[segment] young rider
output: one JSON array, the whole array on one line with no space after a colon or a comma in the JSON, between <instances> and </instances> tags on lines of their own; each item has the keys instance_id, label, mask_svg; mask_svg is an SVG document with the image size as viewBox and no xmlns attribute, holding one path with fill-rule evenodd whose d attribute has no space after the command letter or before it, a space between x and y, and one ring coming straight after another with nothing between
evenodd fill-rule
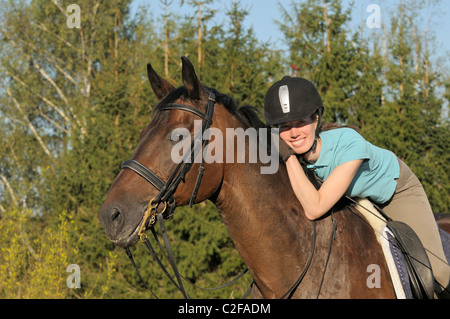
<instances>
[{"instance_id":1,"label":"young rider","mask_svg":"<svg viewBox=\"0 0 450 319\"><path fill-rule=\"evenodd\" d=\"M366 141L358 132L350 128L340 128L322 132L321 117L324 109L320 95L312 83L304 79L287 76L275 83L267 92L265 99L265 118L268 125L278 127L280 140L279 149L280 157L286 165L292 189L303 207L307 218L313 220L319 218L330 210L344 194L353 197L368 198L383 208L384 213L392 219L406 223L415 231L426 249L435 278L441 287L448 287L450 278L450 268L446 261L436 222L426 195L420 182L407 165L392 152L375 146ZM301 156L310 168L324 181L319 190L314 187L305 174L296 156Z\"/></svg>"}]
</instances>

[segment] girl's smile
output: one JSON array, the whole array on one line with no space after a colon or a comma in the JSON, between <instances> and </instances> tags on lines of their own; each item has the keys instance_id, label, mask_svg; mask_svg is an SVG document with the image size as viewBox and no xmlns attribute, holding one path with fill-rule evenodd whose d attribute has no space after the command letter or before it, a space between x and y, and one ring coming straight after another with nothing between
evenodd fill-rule
<instances>
[{"instance_id":1,"label":"girl's smile","mask_svg":"<svg viewBox=\"0 0 450 319\"><path fill-rule=\"evenodd\" d=\"M315 134L317 123L317 118L314 120L309 118L304 120L288 122L280 125L280 137L298 154L302 154L310 150L314 142L315 138Z\"/></svg>"}]
</instances>

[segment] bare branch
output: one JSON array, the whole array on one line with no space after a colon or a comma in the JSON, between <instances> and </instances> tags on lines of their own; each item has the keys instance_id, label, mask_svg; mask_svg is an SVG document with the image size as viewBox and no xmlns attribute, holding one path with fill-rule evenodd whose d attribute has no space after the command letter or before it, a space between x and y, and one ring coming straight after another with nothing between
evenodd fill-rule
<instances>
[{"instance_id":1,"label":"bare branch","mask_svg":"<svg viewBox=\"0 0 450 319\"><path fill-rule=\"evenodd\" d=\"M60 11L62 12L67 16L69 15L68 12L65 12L67 11L63 9L65 8L61 7L61 6L58 2L57 0L52 0L52 3L56 5L54 6L57 6Z\"/></svg>"},{"instance_id":2,"label":"bare branch","mask_svg":"<svg viewBox=\"0 0 450 319\"><path fill-rule=\"evenodd\" d=\"M41 116L58 129L67 134L68 132L68 130L64 128L56 122L50 118L45 114L43 113L41 109L38 109L39 115Z\"/></svg>"},{"instance_id":3,"label":"bare branch","mask_svg":"<svg viewBox=\"0 0 450 319\"><path fill-rule=\"evenodd\" d=\"M8 191L13 202L14 207L19 205L18 201L15 196L10 184L7 179L3 174L0 174L0 179L3 183Z\"/></svg>"},{"instance_id":4,"label":"bare branch","mask_svg":"<svg viewBox=\"0 0 450 319\"><path fill-rule=\"evenodd\" d=\"M78 84L73 77L58 64L57 61L60 63L65 63L61 59L56 57L53 55L46 52L45 58L49 64L51 64L60 72L72 83L78 87ZM23 39L18 39L21 45L18 45L14 39L8 34L4 28L1 29L3 35L18 49L21 50L24 55L31 59L31 57L23 51L23 47L29 47L36 52L38 51L36 47L32 43L28 41L24 41ZM50 31L44 26L37 25L37 27L42 29L50 33ZM53 37L59 37L59 35L52 34ZM68 45L72 47L72 44L66 41ZM65 40L61 38L61 40Z\"/></svg>"},{"instance_id":5,"label":"bare branch","mask_svg":"<svg viewBox=\"0 0 450 319\"><path fill-rule=\"evenodd\" d=\"M35 93L28 88L27 84L20 79L20 78L13 74L7 71L8 75L10 76L20 84L25 87L28 91L37 96L43 101L56 111L67 123L72 124L71 120L66 115L63 110L56 106L53 102L49 100L44 96L40 94L36 93Z\"/></svg>"},{"instance_id":6,"label":"bare branch","mask_svg":"<svg viewBox=\"0 0 450 319\"><path fill-rule=\"evenodd\" d=\"M6 88L5 90L12 100L14 104L21 114L31 131L38 142L44 151L47 156L53 161L53 157L51 153L45 144L42 139L33 125L29 120L23 109L16 99L14 98L9 89L10 88Z\"/></svg>"},{"instance_id":7,"label":"bare branch","mask_svg":"<svg viewBox=\"0 0 450 319\"><path fill-rule=\"evenodd\" d=\"M36 61L33 61L33 65L41 74L55 89L58 93L58 94L64 102L64 103L68 104L68 101L66 97L62 91L59 87L53 80L40 66Z\"/></svg>"},{"instance_id":8,"label":"bare branch","mask_svg":"<svg viewBox=\"0 0 450 319\"><path fill-rule=\"evenodd\" d=\"M73 49L77 52L79 53L80 51L81 50L77 48L71 43L66 40L59 35L54 33L47 29L45 25L39 23L35 23L35 24L37 28L49 33L52 37L58 39L69 47Z\"/></svg>"}]
</instances>

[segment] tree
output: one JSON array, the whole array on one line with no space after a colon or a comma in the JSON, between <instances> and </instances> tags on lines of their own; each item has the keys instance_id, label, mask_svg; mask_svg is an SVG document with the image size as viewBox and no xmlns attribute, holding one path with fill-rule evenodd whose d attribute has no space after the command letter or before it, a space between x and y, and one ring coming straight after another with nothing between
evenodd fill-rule
<instances>
[{"instance_id":1,"label":"tree","mask_svg":"<svg viewBox=\"0 0 450 319\"><path fill-rule=\"evenodd\" d=\"M213 4L214 0L191 0L186 2L197 10L197 67L198 65L197 71L200 81L202 78L202 71L204 64L203 44L204 40L204 34L208 31L206 27L206 23L215 15L215 10L211 9L207 6ZM184 0L181 0L181 5L184 5Z\"/></svg>"},{"instance_id":2,"label":"tree","mask_svg":"<svg viewBox=\"0 0 450 319\"><path fill-rule=\"evenodd\" d=\"M126 23L130 1L104 2L78 1L83 19L80 28L69 28L66 23L69 13L58 1L15 1L2 12L0 65L2 86L0 97L2 102L0 111L5 148L0 165L0 174L4 179L1 187L12 189L8 194L0 195L3 210L10 210L19 205L33 210L36 223L40 220L49 225L55 222L60 212L67 211L78 225L78 231L70 234L75 243L80 236L80 232L96 241L83 240L80 246L83 253L78 262L85 267L86 283L96 284L95 265L104 264L111 246L107 241L97 220L97 208L118 168L123 153L131 152L138 136L137 123L149 119L151 110L147 103L152 100L145 76L145 65L148 55L138 41L144 36L145 22L138 27L137 22ZM84 291L93 291L94 287L85 284ZM98 248L107 246L108 250Z\"/></svg>"},{"instance_id":3,"label":"tree","mask_svg":"<svg viewBox=\"0 0 450 319\"><path fill-rule=\"evenodd\" d=\"M228 19L223 26L216 27L207 38L214 46L208 47L206 49L207 58L205 62L205 67L208 71L203 83L213 86L220 91L231 96L237 101L238 105L248 104L262 108L265 94L270 85L270 79L278 77L282 74L282 69L283 59L280 52L270 49L269 44L258 41L252 28L246 29L244 25L244 21L248 14L247 9L241 7L240 1L234 1L230 6L226 14ZM219 42L217 39L223 39Z\"/></svg>"},{"instance_id":4,"label":"tree","mask_svg":"<svg viewBox=\"0 0 450 319\"><path fill-rule=\"evenodd\" d=\"M357 106L358 92L374 85L367 82L361 82L361 80L372 81L376 72L370 69L367 63L369 59L367 50L360 47L361 40L357 33L352 34L346 27L351 18L351 7L344 10L340 1L329 1L309 0L302 2L291 2L290 9L281 8L283 15L283 22L278 22L289 47L289 63L295 71L295 75L311 80L316 86L323 100L325 107L324 120L333 122L346 123L351 120ZM377 96L370 101L365 101L371 105L377 103Z\"/></svg>"},{"instance_id":5,"label":"tree","mask_svg":"<svg viewBox=\"0 0 450 319\"><path fill-rule=\"evenodd\" d=\"M437 89L440 85L441 74L433 69L428 48L428 37L427 32L419 32L417 18L422 4L412 1L402 1L398 6L396 12L391 21L390 31L387 37L387 46L383 61L384 67L383 73L385 80L383 87L384 102L379 110L378 119L365 131L372 142L377 145L391 150L407 163L422 182L435 212L448 212L448 189L444 181L448 179L447 158L446 151L448 144L445 137L448 133L443 131L449 126L441 116L443 101L437 94Z\"/></svg>"}]
</instances>

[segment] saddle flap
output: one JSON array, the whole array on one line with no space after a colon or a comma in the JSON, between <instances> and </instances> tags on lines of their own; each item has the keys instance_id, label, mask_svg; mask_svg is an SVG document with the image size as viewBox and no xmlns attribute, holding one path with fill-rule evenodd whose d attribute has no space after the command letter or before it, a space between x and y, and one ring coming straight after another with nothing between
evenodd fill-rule
<instances>
[{"instance_id":1,"label":"saddle flap","mask_svg":"<svg viewBox=\"0 0 450 319\"><path fill-rule=\"evenodd\" d=\"M420 240L414 231L407 224L397 221L388 221L387 224L388 227L394 235L397 243L405 258L410 278L412 292L415 298L420 299L432 299L434 294L434 278L429 260L424 248Z\"/></svg>"}]
</instances>

